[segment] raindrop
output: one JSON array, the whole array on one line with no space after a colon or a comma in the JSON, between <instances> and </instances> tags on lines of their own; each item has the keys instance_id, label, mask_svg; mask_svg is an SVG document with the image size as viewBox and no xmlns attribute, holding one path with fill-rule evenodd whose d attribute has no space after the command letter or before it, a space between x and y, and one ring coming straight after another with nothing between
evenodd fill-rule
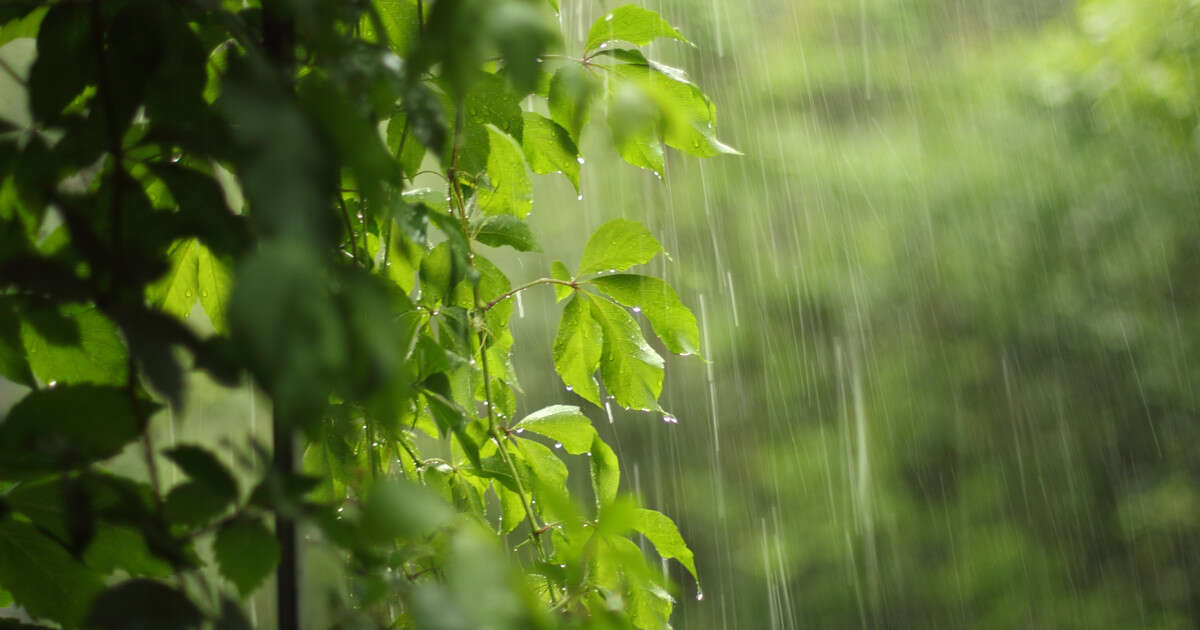
<instances>
[{"instance_id":1,"label":"raindrop","mask_svg":"<svg viewBox=\"0 0 1200 630\"><path fill-rule=\"evenodd\" d=\"M561 569L562 568L566 568L567 565L564 563L559 565ZM565 589L564 590L565 592Z\"/></svg>"},{"instance_id":2,"label":"raindrop","mask_svg":"<svg viewBox=\"0 0 1200 630\"><path fill-rule=\"evenodd\" d=\"M516 427L515 433L520 434L524 432L526 430L522 427L518 427L517 429Z\"/></svg>"},{"instance_id":3,"label":"raindrop","mask_svg":"<svg viewBox=\"0 0 1200 630\"><path fill-rule=\"evenodd\" d=\"M581 156L577 156L577 160L578 164L583 165L584 165L585 161L585 158Z\"/></svg>"},{"instance_id":4,"label":"raindrop","mask_svg":"<svg viewBox=\"0 0 1200 630\"><path fill-rule=\"evenodd\" d=\"M171 156L170 161L172 163L178 163L181 159L183 154L179 153L175 153Z\"/></svg>"},{"instance_id":5,"label":"raindrop","mask_svg":"<svg viewBox=\"0 0 1200 630\"><path fill-rule=\"evenodd\" d=\"M583 200L583 196L581 192L577 197L578 202Z\"/></svg>"},{"instance_id":6,"label":"raindrop","mask_svg":"<svg viewBox=\"0 0 1200 630\"><path fill-rule=\"evenodd\" d=\"M609 271L610 274L615 273L616 273L616 269L614 268L610 268Z\"/></svg>"},{"instance_id":7,"label":"raindrop","mask_svg":"<svg viewBox=\"0 0 1200 630\"><path fill-rule=\"evenodd\" d=\"M633 306L631 310L635 313L641 313L642 309L638 306Z\"/></svg>"},{"instance_id":8,"label":"raindrop","mask_svg":"<svg viewBox=\"0 0 1200 630\"><path fill-rule=\"evenodd\" d=\"M585 452L585 454L587 457L591 457L592 455L593 454L589 451Z\"/></svg>"},{"instance_id":9,"label":"raindrop","mask_svg":"<svg viewBox=\"0 0 1200 630\"><path fill-rule=\"evenodd\" d=\"M201 291L201 297L207 298L208 296L208 291Z\"/></svg>"},{"instance_id":10,"label":"raindrop","mask_svg":"<svg viewBox=\"0 0 1200 630\"><path fill-rule=\"evenodd\" d=\"M602 49L606 49L608 46L608 42L605 42L600 44L600 48Z\"/></svg>"},{"instance_id":11,"label":"raindrop","mask_svg":"<svg viewBox=\"0 0 1200 630\"><path fill-rule=\"evenodd\" d=\"M698 592L696 596L696 600L701 602L704 598L704 596L703 592Z\"/></svg>"},{"instance_id":12,"label":"raindrop","mask_svg":"<svg viewBox=\"0 0 1200 630\"><path fill-rule=\"evenodd\" d=\"M573 391L573 387L569 385L567 385L565 389L566 389L567 392L571 392Z\"/></svg>"},{"instance_id":13,"label":"raindrop","mask_svg":"<svg viewBox=\"0 0 1200 630\"><path fill-rule=\"evenodd\" d=\"M561 449L563 445L562 444L561 442L557 442L554 444L554 448L559 449Z\"/></svg>"},{"instance_id":14,"label":"raindrop","mask_svg":"<svg viewBox=\"0 0 1200 630\"><path fill-rule=\"evenodd\" d=\"M673 416L669 415L663 415L663 421L668 424L678 424L678 419Z\"/></svg>"},{"instance_id":15,"label":"raindrop","mask_svg":"<svg viewBox=\"0 0 1200 630\"><path fill-rule=\"evenodd\" d=\"M48 387L52 388L56 387L57 383L57 381L56 380L52 380L48 382Z\"/></svg>"},{"instance_id":16,"label":"raindrop","mask_svg":"<svg viewBox=\"0 0 1200 630\"><path fill-rule=\"evenodd\" d=\"M605 21L611 22L614 18L614 13L610 13L605 17Z\"/></svg>"}]
</instances>

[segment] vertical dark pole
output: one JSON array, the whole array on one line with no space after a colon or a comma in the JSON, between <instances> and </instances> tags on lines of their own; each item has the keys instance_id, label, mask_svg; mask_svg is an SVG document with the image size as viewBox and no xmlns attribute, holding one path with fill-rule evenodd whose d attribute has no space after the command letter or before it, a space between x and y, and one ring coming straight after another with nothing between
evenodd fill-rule
<instances>
[{"instance_id":1,"label":"vertical dark pole","mask_svg":"<svg viewBox=\"0 0 1200 630\"><path fill-rule=\"evenodd\" d=\"M299 571L295 523L291 518L276 513L276 536L281 552L280 561L276 573L276 586L277 630L299 630L298 581ZM264 50L281 76L289 92L294 75L294 61L295 42L294 26L285 0L263 0L262 33ZM277 413L273 412L272 419L273 453L272 465L278 478L285 479L291 476L295 467L295 437L292 424L282 421Z\"/></svg>"}]
</instances>

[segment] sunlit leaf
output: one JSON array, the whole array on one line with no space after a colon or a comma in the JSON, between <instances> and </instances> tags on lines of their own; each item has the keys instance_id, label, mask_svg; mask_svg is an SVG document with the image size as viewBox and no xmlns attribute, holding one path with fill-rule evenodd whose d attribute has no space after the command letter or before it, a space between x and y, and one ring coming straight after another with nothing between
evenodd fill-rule
<instances>
[{"instance_id":1,"label":"sunlit leaf","mask_svg":"<svg viewBox=\"0 0 1200 630\"><path fill-rule=\"evenodd\" d=\"M657 13L633 4L628 4L617 8L596 20L590 28L585 49L589 51L595 50L604 42L616 40L629 42L638 45L645 45L661 37L672 38L688 44L691 43Z\"/></svg>"},{"instance_id":2,"label":"sunlit leaf","mask_svg":"<svg viewBox=\"0 0 1200 630\"><path fill-rule=\"evenodd\" d=\"M509 214L523 219L532 208L532 182L526 168L524 155L520 147L513 138L494 125L487 123L486 128L489 139L489 151L487 159L487 172L491 185L491 189L480 189L477 193L478 205L483 212L490 215Z\"/></svg>"},{"instance_id":3,"label":"sunlit leaf","mask_svg":"<svg viewBox=\"0 0 1200 630\"><path fill-rule=\"evenodd\" d=\"M597 436L594 439L590 450L592 455L589 459L591 482L597 508L601 509L616 500L619 485L620 473L618 459L610 447Z\"/></svg>"},{"instance_id":4,"label":"sunlit leaf","mask_svg":"<svg viewBox=\"0 0 1200 630\"><path fill-rule=\"evenodd\" d=\"M640 327L624 309L604 299L589 298L593 316L602 328L604 337L603 351L600 364L601 375L607 391L613 396L618 404L631 409L656 410L660 408L657 401L663 382L663 360L645 341Z\"/></svg>"},{"instance_id":5,"label":"sunlit leaf","mask_svg":"<svg viewBox=\"0 0 1200 630\"><path fill-rule=\"evenodd\" d=\"M603 333L599 323L592 317L590 303L587 298L576 295L565 305L554 342L553 355L555 368L565 385L580 396L598 406L601 404L599 389L593 375L599 367L603 348Z\"/></svg>"},{"instance_id":6,"label":"sunlit leaf","mask_svg":"<svg viewBox=\"0 0 1200 630\"><path fill-rule=\"evenodd\" d=\"M515 426L519 430L525 430L545 436L558 442L569 454L581 454L589 450L595 437L596 433L590 421L577 407L569 405L551 405L526 416Z\"/></svg>"},{"instance_id":7,"label":"sunlit leaf","mask_svg":"<svg viewBox=\"0 0 1200 630\"><path fill-rule=\"evenodd\" d=\"M691 574L694 579L698 580L692 552L685 543L674 522L668 517L656 511L647 509L636 509L632 524L634 529L646 537L654 546L659 555L666 559L676 558Z\"/></svg>"},{"instance_id":8,"label":"sunlit leaf","mask_svg":"<svg viewBox=\"0 0 1200 630\"><path fill-rule=\"evenodd\" d=\"M700 354L700 335L697 322L692 312L683 305L675 291L665 282L656 278L632 274L619 274L598 277L590 281L600 290L619 303L645 315L657 335L670 352L678 354Z\"/></svg>"},{"instance_id":9,"label":"sunlit leaf","mask_svg":"<svg viewBox=\"0 0 1200 630\"><path fill-rule=\"evenodd\" d=\"M524 112L523 148L531 170L537 174L563 173L578 192L579 188L580 157L578 149L568 132L556 122L533 112Z\"/></svg>"},{"instance_id":10,"label":"sunlit leaf","mask_svg":"<svg viewBox=\"0 0 1200 630\"><path fill-rule=\"evenodd\" d=\"M41 382L112 384L124 384L127 372L127 354L115 325L95 308L82 305L69 305L57 310L45 308L30 311L22 318L21 335L33 373Z\"/></svg>"},{"instance_id":11,"label":"sunlit leaf","mask_svg":"<svg viewBox=\"0 0 1200 630\"><path fill-rule=\"evenodd\" d=\"M594 232L586 243L580 262L577 274L581 276L587 274L620 271L635 265L647 263L656 255L663 252L662 246L646 228L639 223L623 219L615 219L604 224Z\"/></svg>"},{"instance_id":12,"label":"sunlit leaf","mask_svg":"<svg viewBox=\"0 0 1200 630\"><path fill-rule=\"evenodd\" d=\"M476 240L486 245L494 247L509 246L519 251L542 251L527 223L511 215L495 215L484 218L479 224L475 236Z\"/></svg>"}]
</instances>

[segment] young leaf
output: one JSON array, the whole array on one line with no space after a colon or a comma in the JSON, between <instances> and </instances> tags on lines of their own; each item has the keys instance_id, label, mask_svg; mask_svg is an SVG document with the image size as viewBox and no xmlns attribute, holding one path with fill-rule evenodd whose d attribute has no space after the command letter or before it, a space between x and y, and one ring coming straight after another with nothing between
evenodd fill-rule
<instances>
[{"instance_id":1,"label":"young leaf","mask_svg":"<svg viewBox=\"0 0 1200 630\"><path fill-rule=\"evenodd\" d=\"M565 282L572 282L573 279L566 265L560 261L556 260L551 263L550 272L551 278ZM572 287L561 285L563 284L554 284L554 290L557 301L561 301L571 295L575 291Z\"/></svg>"},{"instance_id":2,"label":"young leaf","mask_svg":"<svg viewBox=\"0 0 1200 630\"><path fill-rule=\"evenodd\" d=\"M236 500L238 496L238 486L233 476L224 465L209 451L198 446L190 445L181 445L166 451L166 455L191 478L205 485L217 495L230 500Z\"/></svg>"},{"instance_id":3,"label":"young leaf","mask_svg":"<svg viewBox=\"0 0 1200 630\"><path fill-rule=\"evenodd\" d=\"M604 341L600 367L602 379L608 391L621 406L632 409L660 410L657 400L663 385L663 360L645 341L638 323L622 308L604 299L598 298L588 298L592 307L593 316L603 329Z\"/></svg>"},{"instance_id":4,"label":"young leaf","mask_svg":"<svg viewBox=\"0 0 1200 630\"><path fill-rule=\"evenodd\" d=\"M205 620L203 612L184 595L177 590L160 582L146 579L133 579L112 587L98 596L92 606L87 622L87 627L102 630L123 630L148 628L172 628L183 629L199 627Z\"/></svg>"},{"instance_id":5,"label":"young leaf","mask_svg":"<svg viewBox=\"0 0 1200 630\"><path fill-rule=\"evenodd\" d=\"M533 173L544 174L562 172L578 192L580 165L579 151L567 130L554 121L532 112L524 112L523 150Z\"/></svg>"},{"instance_id":6,"label":"young leaf","mask_svg":"<svg viewBox=\"0 0 1200 630\"><path fill-rule=\"evenodd\" d=\"M527 171L524 156L520 147L513 138L497 127L489 123L485 126L489 140L489 150L487 160L487 173L492 185L492 190L480 189L477 194L479 208L487 215L509 214L523 219L532 208L532 182Z\"/></svg>"},{"instance_id":7,"label":"young leaf","mask_svg":"<svg viewBox=\"0 0 1200 630\"><path fill-rule=\"evenodd\" d=\"M619 7L595 21L590 28L585 49L589 52L595 50L604 42L617 40L629 42L640 46L645 45L660 37L672 38L691 45L692 44L656 12L630 4Z\"/></svg>"},{"instance_id":8,"label":"young leaf","mask_svg":"<svg viewBox=\"0 0 1200 630\"><path fill-rule=\"evenodd\" d=\"M577 272L579 276L610 271L620 271L639 264L644 264L663 251L662 246L646 228L639 223L623 219L615 219L606 223L596 230L586 243Z\"/></svg>"},{"instance_id":9,"label":"young leaf","mask_svg":"<svg viewBox=\"0 0 1200 630\"><path fill-rule=\"evenodd\" d=\"M77 627L85 616L93 598L103 589L103 582L99 575L76 560L60 545L28 524L10 519L0 521L0 586L12 594L15 601L34 617L50 619L69 627Z\"/></svg>"},{"instance_id":10,"label":"young leaf","mask_svg":"<svg viewBox=\"0 0 1200 630\"><path fill-rule=\"evenodd\" d=\"M598 406L601 404L599 389L593 376L600 363L603 346L603 335L600 327L591 314L590 302L577 294L565 306L553 346L553 356L555 368L566 386L585 399Z\"/></svg>"},{"instance_id":11,"label":"young leaf","mask_svg":"<svg viewBox=\"0 0 1200 630\"><path fill-rule=\"evenodd\" d=\"M223 525L217 534L214 543L214 552L221 574L235 585L242 596L246 596L253 592L274 569L280 558L280 549L274 536L260 520L243 516Z\"/></svg>"},{"instance_id":12,"label":"young leaf","mask_svg":"<svg viewBox=\"0 0 1200 630\"><path fill-rule=\"evenodd\" d=\"M588 451L595 437L596 432L590 421L577 407L569 405L551 405L524 417L515 427L519 430L527 430L552 439L560 443L567 452L573 454L581 454Z\"/></svg>"},{"instance_id":13,"label":"young leaf","mask_svg":"<svg viewBox=\"0 0 1200 630\"><path fill-rule=\"evenodd\" d=\"M598 277L590 281L600 290L619 303L645 314L656 334L671 353L680 354L700 354L700 335L697 322L692 312L683 305L675 291L665 282L657 278L632 274L620 274Z\"/></svg>"},{"instance_id":14,"label":"young leaf","mask_svg":"<svg viewBox=\"0 0 1200 630\"><path fill-rule=\"evenodd\" d=\"M475 239L484 244L494 247L509 246L519 251L542 251L527 223L513 216L507 215L488 216L480 222L475 235Z\"/></svg>"},{"instance_id":15,"label":"young leaf","mask_svg":"<svg viewBox=\"0 0 1200 630\"><path fill-rule=\"evenodd\" d=\"M647 509L636 509L634 515L633 528L647 538L655 547L659 555L665 559L675 558L684 566L698 583L698 579L692 552L687 546L674 522L668 517L656 511Z\"/></svg>"},{"instance_id":16,"label":"young leaf","mask_svg":"<svg viewBox=\"0 0 1200 630\"><path fill-rule=\"evenodd\" d=\"M197 245L197 286L200 302L216 332L220 334L228 334L227 312L233 285L233 278L230 266L204 245Z\"/></svg>"},{"instance_id":17,"label":"young leaf","mask_svg":"<svg viewBox=\"0 0 1200 630\"><path fill-rule=\"evenodd\" d=\"M617 457L610 447L597 436L593 440L590 450L592 454L589 460L592 486L598 510L613 503L616 499L619 485L620 473Z\"/></svg>"},{"instance_id":18,"label":"young leaf","mask_svg":"<svg viewBox=\"0 0 1200 630\"><path fill-rule=\"evenodd\" d=\"M188 317L196 300L197 290L197 261L199 242L195 239L186 239L175 242L167 252L168 270L159 280L147 287L147 299L150 305L182 320Z\"/></svg>"}]
</instances>

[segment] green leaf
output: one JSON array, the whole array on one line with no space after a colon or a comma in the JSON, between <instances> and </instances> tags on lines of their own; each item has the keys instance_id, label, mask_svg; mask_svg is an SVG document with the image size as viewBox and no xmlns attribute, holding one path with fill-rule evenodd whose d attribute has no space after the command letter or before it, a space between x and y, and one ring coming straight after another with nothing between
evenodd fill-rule
<instances>
[{"instance_id":1,"label":"green leaf","mask_svg":"<svg viewBox=\"0 0 1200 630\"><path fill-rule=\"evenodd\" d=\"M602 359L603 335L599 324L593 319L589 300L577 294L565 305L553 346L553 357L555 368L566 386L580 396L596 405L601 406L599 389L593 376Z\"/></svg>"},{"instance_id":2,"label":"green leaf","mask_svg":"<svg viewBox=\"0 0 1200 630\"><path fill-rule=\"evenodd\" d=\"M34 375L42 382L112 384L124 384L127 372L127 354L116 327L110 320L93 307L75 304L62 307L58 310L43 308L30 311L21 323L21 337Z\"/></svg>"},{"instance_id":3,"label":"green leaf","mask_svg":"<svg viewBox=\"0 0 1200 630\"><path fill-rule=\"evenodd\" d=\"M491 190L480 189L477 193L478 207L488 215L509 214L523 219L532 208L532 182L526 168L525 159L520 147L514 139L496 126L489 123L485 125L489 140L489 150L486 170L492 186Z\"/></svg>"},{"instance_id":4,"label":"green leaf","mask_svg":"<svg viewBox=\"0 0 1200 630\"><path fill-rule=\"evenodd\" d=\"M50 619L69 627L78 626L85 616L93 598L103 589L103 582L99 575L73 558L63 547L30 525L10 519L0 521L0 586L12 594L15 601L34 617Z\"/></svg>"},{"instance_id":5,"label":"green leaf","mask_svg":"<svg viewBox=\"0 0 1200 630\"><path fill-rule=\"evenodd\" d=\"M364 505L363 512L363 534L374 540L390 544L396 539L418 540L451 523L455 516L454 510L432 491L423 486L401 480L389 480L379 484L373 488Z\"/></svg>"},{"instance_id":6,"label":"green leaf","mask_svg":"<svg viewBox=\"0 0 1200 630\"><path fill-rule=\"evenodd\" d=\"M35 383L20 336L20 328L19 305L17 298L7 296L0 298L0 376L14 382L32 387Z\"/></svg>"},{"instance_id":7,"label":"green leaf","mask_svg":"<svg viewBox=\"0 0 1200 630\"><path fill-rule=\"evenodd\" d=\"M221 574L236 586L242 596L248 596L272 573L280 558L279 545L271 531L259 519L242 516L223 525L217 533L214 543L214 552Z\"/></svg>"},{"instance_id":8,"label":"green leaf","mask_svg":"<svg viewBox=\"0 0 1200 630\"><path fill-rule=\"evenodd\" d=\"M564 174L578 193L580 166L579 151L569 133L557 123L533 112L524 112L523 150L533 173L544 174L559 172Z\"/></svg>"},{"instance_id":9,"label":"green leaf","mask_svg":"<svg viewBox=\"0 0 1200 630\"><path fill-rule=\"evenodd\" d=\"M548 488L560 489L565 487L568 475L568 470L562 460L549 448L540 443L529 440L522 440L517 443L525 457L525 461L535 478L536 482Z\"/></svg>"},{"instance_id":10,"label":"green leaf","mask_svg":"<svg viewBox=\"0 0 1200 630\"><path fill-rule=\"evenodd\" d=\"M387 144L392 154L396 156L405 175L410 179L414 177L420 168L425 152L425 148L417 137L415 130L411 128L406 113L398 112L389 120L386 132L387 136Z\"/></svg>"},{"instance_id":11,"label":"green leaf","mask_svg":"<svg viewBox=\"0 0 1200 630\"><path fill-rule=\"evenodd\" d=\"M199 481L189 480L178 485L170 490L164 500L164 515L168 521L189 526L196 526L209 523L226 512L232 501L211 490L207 484Z\"/></svg>"},{"instance_id":12,"label":"green leaf","mask_svg":"<svg viewBox=\"0 0 1200 630\"><path fill-rule=\"evenodd\" d=\"M560 261L556 260L551 263L550 272L550 277L563 282L573 282L574 279L565 264ZM561 301L571 295L575 290L571 287L556 283L553 285L556 298L556 301Z\"/></svg>"},{"instance_id":13,"label":"green leaf","mask_svg":"<svg viewBox=\"0 0 1200 630\"><path fill-rule=\"evenodd\" d=\"M192 479L203 484L219 496L232 501L238 499L238 485L233 476L214 454L202 447L191 445L180 445L166 451L166 456L171 460Z\"/></svg>"},{"instance_id":14,"label":"green leaf","mask_svg":"<svg viewBox=\"0 0 1200 630\"><path fill-rule=\"evenodd\" d=\"M597 435L593 440L590 451L592 455L589 459L591 482L598 510L602 509L615 501L618 493L620 474L618 459L610 447Z\"/></svg>"},{"instance_id":15,"label":"green leaf","mask_svg":"<svg viewBox=\"0 0 1200 630\"><path fill-rule=\"evenodd\" d=\"M417 34L420 21L417 11L418 4L417 0L372 0L371 4L379 16L384 29L387 42L395 53L402 56L407 53L413 40ZM379 35L375 30L373 20L364 17L362 32L364 39L382 41Z\"/></svg>"},{"instance_id":16,"label":"green leaf","mask_svg":"<svg viewBox=\"0 0 1200 630\"><path fill-rule=\"evenodd\" d=\"M553 120L566 130L578 146L583 128L589 118L591 108L600 91L599 80L580 64L568 63L556 71L550 83L547 99L549 111Z\"/></svg>"},{"instance_id":17,"label":"green leaf","mask_svg":"<svg viewBox=\"0 0 1200 630\"><path fill-rule=\"evenodd\" d=\"M722 154L742 155L739 151L717 140L713 129L716 123L715 108L711 101L700 88L690 81L684 71L641 58L639 62L612 65L614 98L619 101L621 93L637 89L654 104L660 114L656 117L662 121L662 135L667 145L698 157L709 157Z\"/></svg>"},{"instance_id":18,"label":"green leaf","mask_svg":"<svg viewBox=\"0 0 1200 630\"><path fill-rule=\"evenodd\" d=\"M688 547L680 534L676 525L670 518L656 511L647 509L636 509L634 515L633 528L644 536L653 544L659 555L665 559L676 559L684 566L698 583L698 578L694 562L693 553Z\"/></svg>"},{"instance_id":19,"label":"green leaf","mask_svg":"<svg viewBox=\"0 0 1200 630\"><path fill-rule=\"evenodd\" d=\"M656 12L629 3L620 7L596 20L590 28L585 49L590 52L598 48L605 41L626 41L640 46L645 45L660 37L668 37L688 44L692 44Z\"/></svg>"},{"instance_id":20,"label":"green leaf","mask_svg":"<svg viewBox=\"0 0 1200 630\"><path fill-rule=\"evenodd\" d=\"M195 239L175 241L167 251L168 270L160 279L146 288L147 298L150 305L182 320L187 318L196 302L198 285L197 266L199 242Z\"/></svg>"},{"instance_id":21,"label":"green leaf","mask_svg":"<svg viewBox=\"0 0 1200 630\"><path fill-rule=\"evenodd\" d=\"M70 104L92 79L96 68L95 58L90 49L93 40L90 11L84 5L64 4L55 4L46 14L42 20L37 37L37 55L29 74L28 87L31 110L35 117L42 121L55 121L65 107Z\"/></svg>"},{"instance_id":22,"label":"green leaf","mask_svg":"<svg viewBox=\"0 0 1200 630\"><path fill-rule=\"evenodd\" d=\"M542 251L527 223L522 220L510 215L496 215L484 218L479 224L474 238L484 244L494 247L509 246L519 251Z\"/></svg>"},{"instance_id":23,"label":"green leaf","mask_svg":"<svg viewBox=\"0 0 1200 630\"><path fill-rule=\"evenodd\" d=\"M522 521L525 517L524 509L522 505L520 495L506 487L502 483L496 482L492 486L500 500L501 507L500 516L500 533L507 534L514 530Z\"/></svg>"},{"instance_id":24,"label":"green leaf","mask_svg":"<svg viewBox=\"0 0 1200 630\"><path fill-rule=\"evenodd\" d=\"M560 38L555 23L547 18L546 14L527 3L507 2L496 4L487 14L487 30L504 60L505 71L515 89L524 94L535 90L542 61L540 56Z\"/></svg>"},{"instance_id":25,"label":"green leaf","mask_svg":"<svg viewBox=\"0 0 1200 630\"><path fill-rule=\"evenodd\" d=\"M202 611L183 594L161 582L145 579L133 579L112 587L98 596L92 606L87 622L88 627L100 630L148 630L168 628L176 629L197 628L204 622L205 617Z\"/></svg>"},{"instance_id":26,"label":"green leaf","mask_svg":"<svg viewBox=\"0 0 1200 630\"><path fill-rule=\"evenodd\" d=\"M197 288L201 304L218 334L228 334L228 312L229 302L233 287L233 276L230 266L213 252L202 245L198 245L197 254Z\"/></svg>"},{"instance_id":27,"label":"green leaf","mask_svg":"<svg viewBox=\"0 0 1200 630\"><path fill-rule=\"evenodd\" d=\"M617 302L645 315L657 335L670 352L678 354L700 354L700 335L697 322L692 312L683 305L675 291L665 282L657 278L632 274L619 274L594 278L591 283Z\"/></svg>"},{"instance_id":28,"label":"green leaf","mask_svg":"<svg viewBox=\"0 0 1200 630\"><path fill-rule=\"evenodd\" d=\"M128 393L121 388L78 385L39 390L29 393L9 411L7 418L0 426L0 478L14 479L75 468L117 455L126 444L139 436L142 426L130 403Z\"/></svg>"},{"instance_id":29,"label":"green leaf","mask_svg":"<svg viewBox=\"0 0 1200 630\"><path fill-rule=\"evenodd\" d=\"M614 136L614 143L618 153L626 162L634 166L652 171L661 179L665 176L665 162L664 149L662 144L653 133L643 132L628 135Z\"/></svg>"},{"instance_id":30,"label":"green leaf","mask_svg":"<svg viewBox=\"0 0 1200 630\"><path fill-rule=\"evenodd\" d=\"M157 577L165 577L170 574L171 568L169 564L157 556L150 550L142 533L132 527L107 524L100 524L96 529L95 535L83 555L83 560L87 565L104 574L109 574L119 568L131 575Z\"/></svg>"},{"instance_id":31,"label":"green leaf","mask_svg":"<svg viewBox=\"0 0 1200 630\"><path fill-rule=\"evenodd\" d=\"M604 299L589 297L593 316L602 328L604 337L603 352L600 364L601 375L607 390L621 406L631 409L660 410L657 400L662 388L664 371L662 358L648 345L643 336L639 325L624 309Z\"/></svg>"},{"instance_id":32,"label":"green leaf","mask_svg":"<svg viewBox=\"0 0 1200 630\"><path fill-rule=\"evenodd\" d=\"M566 405L551 405L524 417L516 426L517 430L527 430L557 441L569 454L580 454L587 452L596 436L596 432L589 419L576 406Z\"/></svg>"},{"instance_id":33,"label":"green leaf","mask_svg":"<svg viewBox=\"0 0 1200 630\"><path fill-rule=\"evenodd\" d=\"M596 230L586 243L577 273L582 276L587 274L620 271L635 265L647 263L656 255L664 251L661 245L647 229L639 223L623 219L615 219L606 223Z\"/></svg>"}]
</instances>

